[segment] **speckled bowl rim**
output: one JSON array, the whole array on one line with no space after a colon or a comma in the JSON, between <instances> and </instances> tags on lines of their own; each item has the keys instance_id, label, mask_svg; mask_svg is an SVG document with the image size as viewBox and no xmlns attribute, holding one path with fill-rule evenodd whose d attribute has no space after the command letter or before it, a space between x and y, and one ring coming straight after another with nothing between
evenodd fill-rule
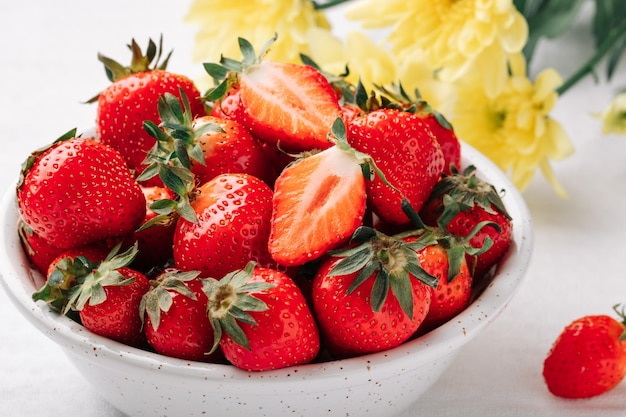
<instances>
[{"instance_id":1,"label":"speckled bowl rim","mask_svg":"<svg viewBox=\"0 0 626 417\"><path fill-rule=\"evenodd\" d=\"M75 322L50 310L44 303L32 301L31 295L42 283L41 275L31 269L22 251L16 231L18 215L14 197L14 187L10 187L5 193L0 204L0 218L2 230L0 265L1 282L10 298L25 317L41 331L69 352L87 357L97 352L99 357L108 360L140 368L151 368L180 377L207 380L235 380L242 383L262 379L266 383L278 384L282 383L289 384L295 378L310 381L322 381L327 378L340 379L347 374L376 372L377 378L425 365L454 352L472 339L503 310L522 284L531 258L534 238L532 220L528 209L520 193L503 173L492 162L469 145L462 143L463 167L473 163L477 168L477 174L490 182L499 190L505 190L504 203L513 219L513 245L496 270L495 277L471 305L451 321L428 333L391 350L347 359L302 365L279 370L253 373L243 371L231 365L203 363L172 358L127 346L91 333Z\"/></svg>"}]
</instances>

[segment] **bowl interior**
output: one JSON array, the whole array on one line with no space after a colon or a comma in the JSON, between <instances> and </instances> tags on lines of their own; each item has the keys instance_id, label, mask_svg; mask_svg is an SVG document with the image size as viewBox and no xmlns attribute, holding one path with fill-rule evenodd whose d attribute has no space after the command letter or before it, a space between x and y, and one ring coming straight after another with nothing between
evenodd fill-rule
<instances>
[{"instance_id":1,"label":"bowl interior","mask_svg":"<svg viewBox=\"0 0 626 417\"><path fill-rule=\"evenodd\" d=\"M532 220L522 197L504 174L490 161L468 145L462 144L463 166L475 164L479 176L493 184L499 190L505 190L503 201L513 220L513 243L508 253L498 266L493 279L469 307L452 320L427 334L391 350L338 361L308 364L296 367L299 378L339 378L347 372L356 373L369 373L374 369L381 374L397 372L398 367L422 366L456 350L477 335L508 303L522 282L531 257L533 242ZM80 355L90 355L93 350L100 352L102 357L117 358L123 357L126 364L138 367L158 368L163 372L207 379L231 379L249 382L261 379L275 383L288 380L281 378L295 373L293 368L259 373L248 373L229 365L209 364L179 360L126 346L91 333L75 322L50 310L45 304L32 302L31 294L43 284L43 277L31 268L23 253L17 233L18 213L14 199L15 192L12 186L5 194L0 204L0 223L2 230L0 257L0 271L5 289L17 308L41 331L61 345Z\"/></svg>"}]
</instances>

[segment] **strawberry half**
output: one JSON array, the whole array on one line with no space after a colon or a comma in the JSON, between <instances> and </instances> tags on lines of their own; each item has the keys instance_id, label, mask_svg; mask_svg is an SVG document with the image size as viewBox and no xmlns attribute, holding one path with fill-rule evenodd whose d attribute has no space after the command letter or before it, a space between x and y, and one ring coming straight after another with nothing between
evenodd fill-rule
<instances>
[{"instance_id":1,"label":"strawberry half","mask_svg":"<svg viewBox=\"0 0 626 417\"><path fill-rule=\"evenodd\" d=\"M337 140L335 145L323 151L300 159L283 170L276 181L273 196L271 230L269 241L269 250L274 260L283 265L300 265L319 258L329 250L346 242L358 226L362 223L366 206L365 182L359 157L344 141Z\"/></svg>"},{"instance_id":2,"label":"strawberry half","mask_svg":"<svg viewBox=\"0 0 626 417\"><path fill-rule=\"evenodd\" d=\"M342 115L336 94L324 75L309 65L275 62L262 59L277 37L273 37L266 45L258 56L249 42L240 38L239 43L244 58L242 62L237 62L231 59L222 59L219 64L205 64L205 68L212 78L224 81L207 95L208 99L219 103L233 88L238 88L237 95L240 101L236 109L236 119L251 130L254 136L260 140L280 144L281 148L294 152L328 148L332 145L327 140L327 134L335 120Z\"/></svg>"}]
</instances>

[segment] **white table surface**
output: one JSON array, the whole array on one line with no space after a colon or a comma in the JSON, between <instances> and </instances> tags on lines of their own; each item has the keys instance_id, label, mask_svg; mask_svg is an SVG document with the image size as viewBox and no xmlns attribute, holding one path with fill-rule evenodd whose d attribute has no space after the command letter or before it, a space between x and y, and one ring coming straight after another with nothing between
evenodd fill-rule
<instances>
[{"instance_id":1,"label":"white table surface","mask_svg":"<svg viewBox=\"0 0 626 417\"><path fill-rule=\"evenodd\" d=\"M590 400L567 401L555 398L546 391L541 374L543 360L555 337L567 323L582 315L610 313L612 304L626 301L626 277L623 266L626 250L626 220L626 136L601 136L601 122L590 114L601 110L618 88L626 88L626 62L622 62L612 83L594 84L590 76L560 99L552 116L564 125L578 151L570 158L554 164L555 171L570 195L568 200L559 199L539 174L524 194L536 226L536 244L526 283L498 319L465 348L442 377L405 416L529 416L606 417L626 415L626 381L610 393ZM163 33L167 49L175 48L169 68L195 77L203 73L200 65L191 61L194 28L182 23L189 1L144 0L95 2L81 0L31 1L0 0L0 189L12 188L23 159L34 149L46 144L71 128L84 129L94 124L95 107L81 103L109 84L96 57L96 51L121 59L129 56L124 45L135 36L143 47L148 37L156 39ZM122 414L106 403L75 370L58 347L27 322L10 303L6 294L0 289L0 413L3 417L46 415L118 417ZM535 65L552 65L565 76L573 71L572 60L592 54L592 41L581 24L567 41L541 45Z\"/></svg>"}]
</instances>

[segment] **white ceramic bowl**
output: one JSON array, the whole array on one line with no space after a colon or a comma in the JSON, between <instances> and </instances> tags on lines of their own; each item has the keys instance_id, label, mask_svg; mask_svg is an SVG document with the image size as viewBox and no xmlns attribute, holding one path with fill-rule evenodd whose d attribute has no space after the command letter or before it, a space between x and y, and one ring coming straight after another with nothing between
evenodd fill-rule
<instances>
[{"instance_id":1,"label":"white ceramic bowl","mask_svg":"<svg viewBox=\"0 0 626 417\"><path fill-rule=\"evenodd\" d=\"M232 366L200 363L170 358L126 346L91 333L75 322L50 310L45 304L32 302L31 294L42 285L43 278L30 267L22 251L16 230L18 215L14 200L14 188L7 191L0 204L0 225L1 229L0 272L7 292L19 310L41 331L62 347L76 367L104 398L129 416L272 416L374 416L378 417L398 415L416 401L442 374L464 345L474 338L502 311L521 285L531 257L533 242L532 221L522 197L501 171L487 159L469 146L463 145L463 165L474 164L480 177L490 182L498 189L505 189L504 202L513 220L513 245L499 266L493 280L484 291L465 311L438 329L389 351L348 359L259 373L244 372Z\"/></svg>"}]
</instances>

